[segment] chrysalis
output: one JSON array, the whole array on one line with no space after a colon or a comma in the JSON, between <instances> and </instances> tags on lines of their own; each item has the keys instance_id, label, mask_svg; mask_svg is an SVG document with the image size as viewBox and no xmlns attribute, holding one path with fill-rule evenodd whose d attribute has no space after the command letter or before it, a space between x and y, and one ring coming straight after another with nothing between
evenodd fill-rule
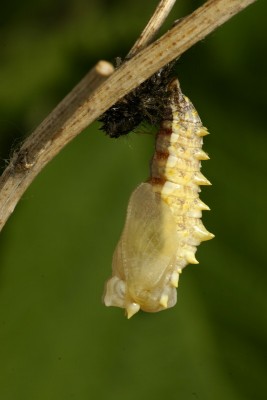
<instances>
[{"instance_id":1,"label":"chrysalis","mask_svg":"<svg viewBox=\"0 0 267 400\"><path fill-rule=\"evenodd\" d=\"M195 257L196 247L203 241L211 239L215 236L207 231L201 221L202 210L210 210L199 198L200 185L210 185L210 183L200 172L201 160L208 160L208 156L202 149L203 136L208 134L190 100L182 94L178 80L174 78L167 87L168 99L165 106L165 112L166 118L162 121L156 140L156 147L151 166L151 176L148 181L138 186L131 196L128 207L125 226L113 257L112 276L107 282L104 297L105 306L114 306L125 308L129 319L140 309L149 312L156 312L174 306L176 302L176 290L182 269L189 263L194 264L198 263Z\"/></svg>"}]
</instances>

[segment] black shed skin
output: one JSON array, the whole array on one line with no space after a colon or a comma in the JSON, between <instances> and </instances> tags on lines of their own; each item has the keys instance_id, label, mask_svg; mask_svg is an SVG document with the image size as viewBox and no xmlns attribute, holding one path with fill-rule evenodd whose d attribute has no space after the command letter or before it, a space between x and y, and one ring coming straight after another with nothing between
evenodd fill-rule
<instances>
[{"instance_id":1,"label":"black shed skin","mask_svg":"<svg viewBox=\"0 0 267 400\"><path fill-rule=\"evenodd\" d=\"M142 122L148 123L152 125L158 125L162 119L168 119L168 110L166 107L166 102L168 99L168 95L167 86L171 78L172 69L176 61L175 61L168 64L162 68L123 98L116 103L103 114L98 120L103 123L100 129L106 132L106 134L112 138L117 138L132 131Z\"/></svg>"}]
</instances>

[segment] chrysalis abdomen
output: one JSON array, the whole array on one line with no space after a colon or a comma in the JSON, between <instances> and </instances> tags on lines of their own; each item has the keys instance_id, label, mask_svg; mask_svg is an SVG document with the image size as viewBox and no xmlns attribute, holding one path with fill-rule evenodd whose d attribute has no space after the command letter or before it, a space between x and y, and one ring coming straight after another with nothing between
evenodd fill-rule
<instances>
[{"instance_id":1,"label":"chrysalis abdomen","mask_svg":"<svg viewBox=\"0 0 267 400\"><path fill-rule=\"evenodd\" d=\"M107 282L104 301L107 306L118 306L126 309L129 318L140 309L150 312L155 312L174 306L176 302L176 289L178 285L179 275L184 267L189 263L194 264L198 263L195 257L196 247L202 241L211 239L215 236L207 231L201 221L202 210L210 209L199 199L200 185L207 185L211 183L200 173L201 161L209 158L202 148L203 136L208 134L190 100L182 94L178 80L174 79L169 84L167 89L169 96L165 111L169 118L162 121L160 130L157 135L156 150L152 160L151 169L151 176L147 183L141 184L133 193L129 202L125 226L113 258L112 278Z\"/></svg>"}]
</instances>

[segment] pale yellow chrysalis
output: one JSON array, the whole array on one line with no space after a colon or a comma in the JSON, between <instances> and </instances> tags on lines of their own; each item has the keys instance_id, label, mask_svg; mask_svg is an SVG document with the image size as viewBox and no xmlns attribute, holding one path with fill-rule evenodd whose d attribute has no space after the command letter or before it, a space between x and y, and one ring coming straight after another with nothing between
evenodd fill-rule
<instances>
[{"instance_id":1,"label":"pale yellow chrysalis","mask_svg":"<svg viewBox=\"0 0 267 400\"><path fill-rule=\"evenodd\" d=\"M196 248L202 241L211 239L215 236L207 231L201 220L202 210L209 210L208 206L199 199L200 185L210 185L210 183L200 172L201 160L208 160L208 156L202 149L203 136L208 134L207 129L203 126L196 110L188 98L182 94L178 80L174 78L168 86L169 100L165 106L168 119L162 121L156 140L156 150L151 163L151 177L148 182L140 185L133 193L129 202L125 226L113 257L112 278L107 282L104 301L107 306L114 306L125 308L129 318L141 309L150 312L156 312L173 306L176 302L176 289L178 285L179 275L186 264L198 264L195 256Z\"/></svg>"}]
</instances>

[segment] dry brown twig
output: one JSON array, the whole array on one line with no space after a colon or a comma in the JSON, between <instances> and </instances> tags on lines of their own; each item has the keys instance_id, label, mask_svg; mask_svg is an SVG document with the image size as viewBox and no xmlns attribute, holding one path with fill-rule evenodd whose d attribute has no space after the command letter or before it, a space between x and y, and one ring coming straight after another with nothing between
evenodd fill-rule
<instances>
[{"instance_id":1,"label":"dry brown twig","mask_svg":"<svg viewBox=\"0 0 267 400\"><path fill-rule=\"evenodd\" d=\"M114 69L112 65L105 61L100 61L86 76L64 99L25 141L17 152L13 154L9 164L0 178L0 230L1 230L21 197L33 180L47 163L56 156L61 149L112 105L162 67L185 52L189 48L243 9L257 0L210 0L186 17L158 40L146 47L163 22L174 2L170 0L162 0L147 27L142 33L129 54L134 56L128 61L124 63L113 73Z\"/></svg>"},{"instance_id":2,"label":"dry brown twig","mask_svg":"<svg viewBox=\"0 0 267 400\"><path fill-rule=\"evenodd\" d=\"M162 25L169 14L176 1L177 0L161 0L152 16L148 22L145 28L131 49L127 56L128 59L132 58L136 54L146 47L152 40Z\"/></svg>"}]
</instances>

